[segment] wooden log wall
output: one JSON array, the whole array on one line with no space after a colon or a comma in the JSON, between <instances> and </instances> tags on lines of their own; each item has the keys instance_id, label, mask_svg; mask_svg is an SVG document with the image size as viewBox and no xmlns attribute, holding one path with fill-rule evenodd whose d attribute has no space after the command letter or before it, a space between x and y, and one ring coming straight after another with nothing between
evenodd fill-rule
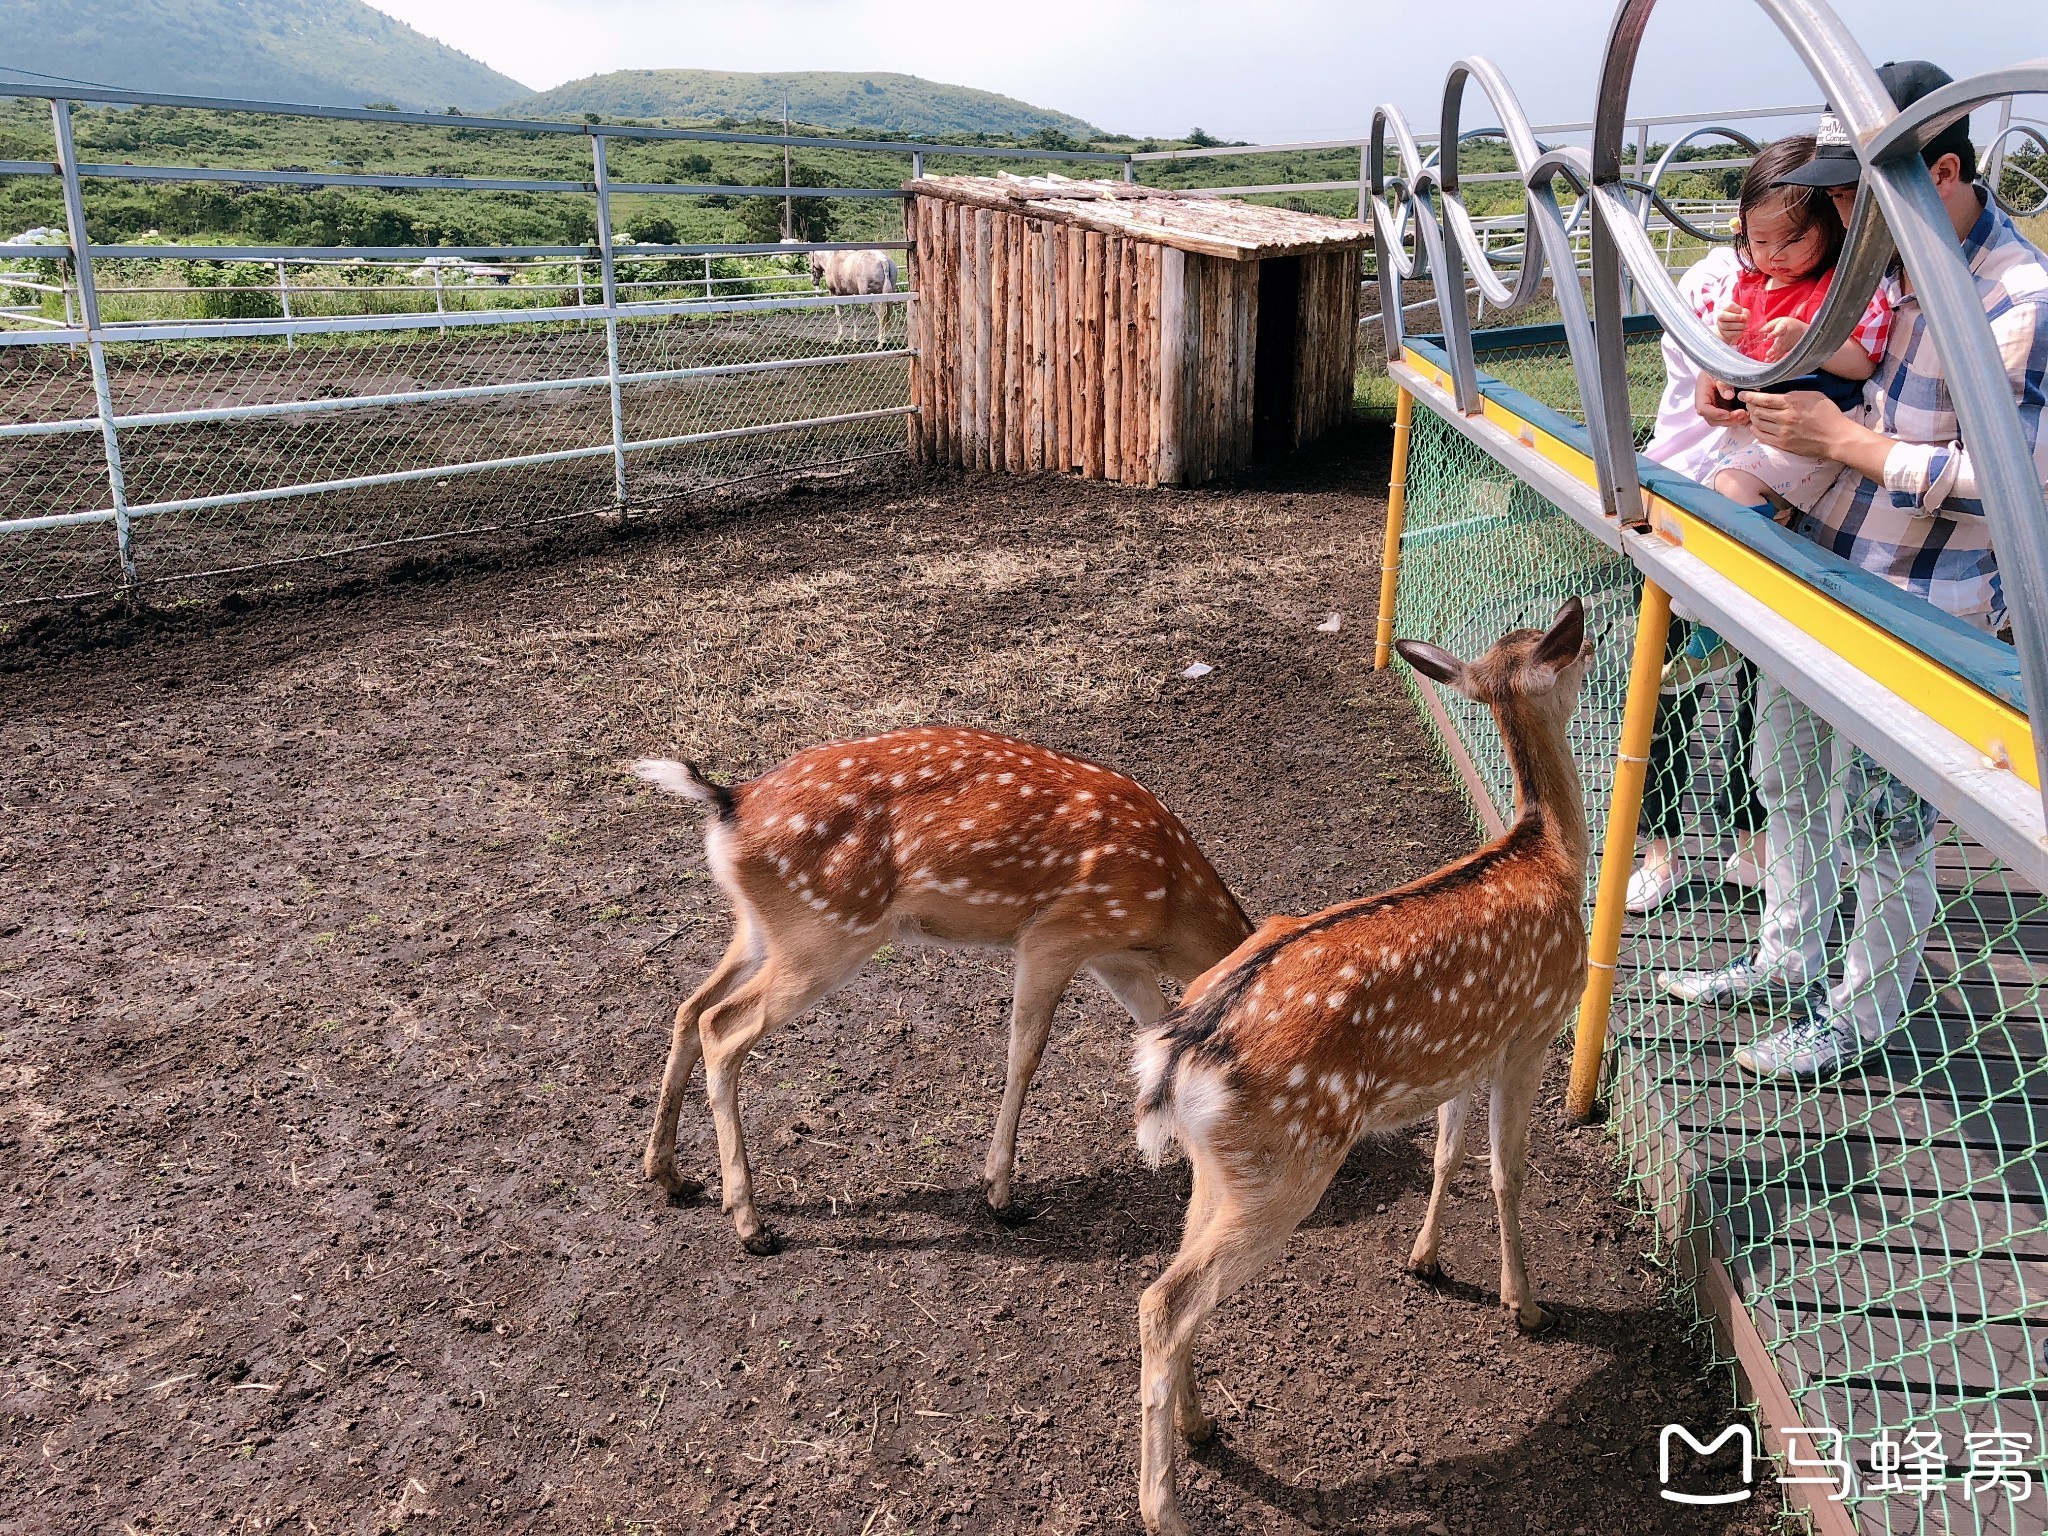
<instances>
[{"instance_id":1,"label":"wooden log wall","mask_svg":"<svg viewBox=\"0 0 2048 1536\"><path fill-rule=\"evenodd\" d=\"M938 197L912 197L906 203L914 293L911 448L918 461L1016 473L1058 470L1141 485L1204 483L1248 464L1252 458L1260 263L1209 256ZM1303 257L1294 437L1305 444L1350 411L1358 287L1354 251Z\"/></svg>"},{"instance_id":2,"label":"wooden log wall","mask_svg":"<svg viewBox=\"0 0 2048 1536\"><path fill-rule=\"evenodd\" d=\"M1356 252L1340 251L1304 256L1296 337L1297 356L1293 439L1297 448L1310 443L1349 416L1355 393L1357 321L1361 288L1361 263Z\"/></svg>"}]
</instances>

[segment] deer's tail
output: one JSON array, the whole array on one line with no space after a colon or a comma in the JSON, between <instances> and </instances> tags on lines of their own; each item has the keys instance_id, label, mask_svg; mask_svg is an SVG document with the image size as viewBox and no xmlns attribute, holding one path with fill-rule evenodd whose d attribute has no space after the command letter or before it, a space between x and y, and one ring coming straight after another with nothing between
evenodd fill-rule
<instances>
[{"instance_id":1,"label":"deer's tail","mask_svg":"<svg viewBox=\"0 0 2048 1536\"><path fill-rule=\"evenodd\" d=\"M635 762L631 770L639 777L672 794L710 804L720 820L729 822L736 819L736 799L731 789L708 779L694 762L662 759L648 759Z\"/></svg>"},{"instance_id":2,"label":"deer's tail","mask_svg":"<svg viewBox=\"0 0 2048 1536\"><path fill-rule=\"evenodd\" d=\"M1133 1069L1137 1080L1136 1133L1140 1151L1150 1166L1160 1167L1174 1143L1186 1148L1205 1142L1214 1123L1228 1108L1234 1092L1222 1067L1196 1058L1184 1041L1176 1039L1171 1017L1138 1036Z\"/></svg>"}]
</instances>

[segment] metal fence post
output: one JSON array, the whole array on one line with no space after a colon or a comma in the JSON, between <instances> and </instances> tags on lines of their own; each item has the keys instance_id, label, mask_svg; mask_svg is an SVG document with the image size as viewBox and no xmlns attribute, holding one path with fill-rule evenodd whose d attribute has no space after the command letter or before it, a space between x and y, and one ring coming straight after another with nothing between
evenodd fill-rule
<instances>
[{"instance_id":1,"label":"metal fence post","mask_svg":"<svg viewBox=\"0 0 2048 1536\"><path fill-rule=\"evenodd\" d=\"M1993 134L1991 153L1984 169L1983 179L1996 196L2001 187L2006 153L2004 136L2011 125L2013 99L2009 94L2000 100L1998 117Z\"/></svg>"},{"instance_id":2,"label":"metal fence post","mask_svg":"<svg viewBox=\"0 0 2048 1536\"><path fill-rule=\"evenodd\" d=\"M1626 898L1671 617L1670 595L1653 582L1644 583L1589 942L1587 976L1580 1009L1566 1103L1567 1117L1583 1122L1593 1114L1607 1039Z\"/></svg>"},{"instance_id":3,"label":"metal fence post","mask_svg":"<svg viewBox=\"0 0 2048 1536\"><path fill-rule=\"evenodd\" d=\"M436 314L446 315L443 284L443 269L439 263L439 258L431 260L430 266L433 282ZM439 334L444 340L447 333L444 325L439 328Z\"/></svg>"},{"instance_id":4,"label":"metal fence post","mask_svg":"<svg viewBox=\"0 0 2048 1536\"><path fill-rule=\"evenodd\" d=\"M1122 172L1122 180L1127 184L1135 184L1135 162L1127 157L1123 163Z\"/></svg>"},{"instance_id":5,"label":"metal fence post","mask_svg":"<svg viewBox=\"0 0 2048 1536\"><path fill-rule=\"evenodd\" d=\"M1393 434L1392 460L1387 505L1380 598L1373 664L1375 670L1384 670L1389 663L1395 618L1402 537L1405 521L1406 491L1415 397L1405 389L1399 391Z\"/></svg>"},{"instance_id":6,"label":"metal fence post","mask_svg":"<svg viewBox=\"0 0 2048 1536\"><path fill-rule=\"evenodd\" d=\"M606 341L615 483L615 506L622 517L628 505L617 304L616 269L612 233L605 142L604 135L591 134Z\"/></svg>"},{"instance_id":7,"label":"metal fence post","mask_svg":"<svg viewBox=\"0 0 2048 1536\"><path fill-rule=\"evenodd\" d=\"M912 170L911 175L913 180L922 179L924 175L924 158L921 151L913 151L911 156L912 162Z\"/></svg>"},{"instance_id":8,"label":"metal fence post","mask_svg":"<svg viewBox=\"0 0 2048 1536\"><path fill-rule=\"evenodd\" d=\"M72 137L69 100L53 99L50 104L66 214L67 232L79 294L79 308L87 333L87 346L108 477L124 591L133 593L137 579L124 475L110 387L75 148Z\"/></svg>"},{"instance_id":9,"label":"metal fence post","mask_svg":"<svg viewBox=\"0 0 2048 1536\"><path fill-rule=\"evenodd\" d=\"M286 264L281 258L276 264L282 318L288 322L292 320ZM286 331L287 351L295 350L295 337L292 332Z\"/></svg>"}]
</instances>

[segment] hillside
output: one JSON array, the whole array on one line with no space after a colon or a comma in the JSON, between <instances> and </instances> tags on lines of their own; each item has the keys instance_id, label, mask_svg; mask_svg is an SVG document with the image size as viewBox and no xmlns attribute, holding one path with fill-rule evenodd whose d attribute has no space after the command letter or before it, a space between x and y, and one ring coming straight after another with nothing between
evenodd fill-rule
<instances>
[{"instance_id":1,"label":"hillside","mask_svg":"<svg viewBox=\"0 0 2048 1536\"><path fill-rule=\"evenodd\" d=\"M34 81L37 73L120 88L337 105L388 102L419 110L487 109L526 91L524 85L356 0L0 0L0 76Z\"/></svg>"},{"instance_id":2,"label":"hillside","mask_svg":"<svg viewBox=\"0 0 2048 1536\"><path fill-rule=\"evenodd\" d=\"M1026 136L1048 130L1083 140L1099 137L1102 131L1079 119L990 92L891 73L804 72L764 74L684 69L618 71L584 78L508 103L506 110L522 115L556 117L592 112L608 117L685 119L693 122L750 121L780 117L786 96L792 121L826 125L837 131L860 129L910 134L976 134Z\"/></svg>"}]
</instances>

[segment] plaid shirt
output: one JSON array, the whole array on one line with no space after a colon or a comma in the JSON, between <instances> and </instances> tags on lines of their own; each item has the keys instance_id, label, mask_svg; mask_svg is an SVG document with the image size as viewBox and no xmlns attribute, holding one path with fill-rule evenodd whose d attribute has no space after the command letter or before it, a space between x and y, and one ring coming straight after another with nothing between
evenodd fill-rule
<instances>
[{"instance_id":1,"label":"plaid shirt","mask_svg":"<svg viewBox=\"0 0 2048 1536\"><path fill-rule=\"evenodd\" d=\"M1925 316L1913 295L1900 292L1885 357L1865 387L1864 422L1895 441L1886 461L1883 486L1847 468L1796 527L1823 547L1973 624L1995 633L2006 625L2006 602L1974 473ZM2023 237L2010 218L1988 203L1961 245L1997 342L2041 480L2048 481L2048 257Z\"/></svg>"}]
</instances>

